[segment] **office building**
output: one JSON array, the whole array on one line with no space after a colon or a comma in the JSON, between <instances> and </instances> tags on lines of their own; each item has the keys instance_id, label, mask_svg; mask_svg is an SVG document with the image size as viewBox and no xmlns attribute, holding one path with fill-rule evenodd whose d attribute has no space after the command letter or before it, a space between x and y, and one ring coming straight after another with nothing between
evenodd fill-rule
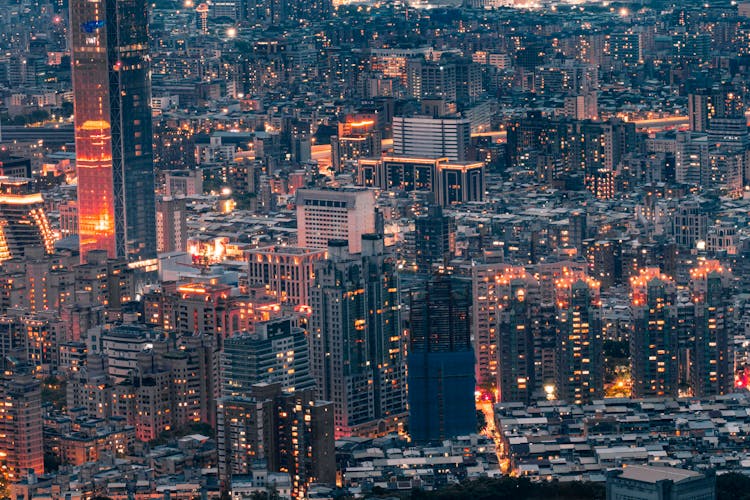
<instances>
[{"instance_id":1,"label":"office building","mask_svg":"<svg viewBox=\"0 0 750 500\"><path fill-rule=\"evenodd\" d=\"M481 201L485 200L485 164L481 162L452 162L446 158L394 156L384 156L379 159L361 159L358 163L358 180L361 185L395 191L416 192L432 192L435 202L444 207L464 203Z\"/></svg>"},{"instance_id":2,"label":"office building","mask_svg":"<svg viewBox=\"0 0 750 500\"><path fill-rule=\"evenodd\" d=\"M475 361L471 340L471 281L440 270L421 287L412 291L409 300L409 314L410 346L408 358L409 406L409 433L412 440L417 443L439 442L445 439L471 433L476 431L476 412L474 394L476 385L474 365Z\"/></svg>"},{"instance_id":3,"label":"office building","mask_svg":"<svg viewBox=\"0 0 750 500\"><path fill-rule=\"evenodd\" d=\"M70 4L70 43L71 49L78 187L79 238L81 259L90 251L96 249L106 250L109 256L136 260L152 258L156 256L156 230L152 142L151 93L148 24L148 3L144 0L125 1L117 0L72 0Z\"/></svg>"},{"instance_id":4,"label":"office building","mask_svg":"<svg viewBox=\"0 0 750 500\"><path fill-rule=\"evenodd\" d=\"M13 258L24 257L27 248L40 247L49 255L54 251L54 237L47 218L42 195L32 189L31 180L23 178L6 178L0 178L0 244L0 262Z\"/></svg>"},{"instance_id":5,"label":"office building","mask_svg":"<svg viewBox=\"0 0 750 500\"><path fill-rule=\"evenodd\" d=\"M437 200L440 205L446 207L462 203L483 201L485 192L485 164L481 162L461 163L456 162L439 165L437 181Z\"/></svg>"},{"instance_id":6,"label":"office building","mask_svg":"<svg viewBox=\"0 0 750 500\"><path fill-rule=\"evenodd\" d=\"M448 117L436 118L421 116L414 116L410 117L393 117L393 147L395 155L424 158L446 158L451 161L462 162L469 160L469 153L471 125L470 120L461 118Z\"/></svg>"},{"instance_id":7,"label":"office building","mask_svg":"<svg viewBox=\"0 0 750 500\"><path fill-rule=\"evenodd\" d=\"M298 231L297 237L299 246L314 249L326 249L330 240L346 240L350 251L355 254L361 251L362 235L376 231L375 197L372 191L365 189L339 189L333 190L311 189L298 189L296 193L296 204Z\"/></svg>"},{"instance_id":8,"label":"office building","mask_svg":"<svg viewBox=\"0 0 750 500\"><path fill-rule=\"evenodd\" d=\"M120 325L107 331L100 328L91 331L87 337L89 352L103 355L107 360L107 373L117 383L124 381L138 371L140 358L143 353L150 350L156 349L165 352L166 348L164 339L160 337L158 332L142 325L134 324L130 325Z\"/></svg>"},{"instance_id":9,"label":"office building","mask_svg":"<svg viewBox=\"0 0 750 500\"><path fill-rule=\"evenodd\" d=\"M406 387L405 340L401 332L395 255L385 249L382 235L369 234L362 236L361 253L352 253L344 240L332 240L329 245L327 259L316 262L314 283L311 290L310 351L312 373L317 383L319 397L334 402L335 436L362 435L379 435L400 430L406 413Z\"/></svg>"},{"instance_id":10,"label":"office building","mask_svg":"<svg viewBox=\"0 0 750 500\"><path fill-rule=\"evenodd\" d=\"M633 329L630 340L630 359L633 384L633 395L640 398L677 396L678 387L678 347L676 327L676 288L674 282L656 268L640 269L639 275L631 277L631 302Z\"/></svg>"},{"instance_id":11,"label":"office building","mask_svg":"<svg viewBox=\"0 0 750 500\"><path fill-rule=\"evenodd\" d=\"M331 147L332 165L336 171L341 171L344 164L348 161L356 160L360 158L375 157L380 156L382 149L382 134L378 115L374 113L347 115L344 121L338 123L338 134L331 137Z\"/></svg>"},{"instance_id":12,"label":"office building","mask_svg":"<svg viewBox=\"0 0 750 500\"><path fill-rule=\"evenodd\" d=\"M269 294L276 298L279 303L295 306L309 305L309 298L310 288L314 275L314 267L315 263L325 258L325 250L283 246L269 246L246 251L248 266L248 284L252 286L263 286Z\"/></svg>"}]
</instances>

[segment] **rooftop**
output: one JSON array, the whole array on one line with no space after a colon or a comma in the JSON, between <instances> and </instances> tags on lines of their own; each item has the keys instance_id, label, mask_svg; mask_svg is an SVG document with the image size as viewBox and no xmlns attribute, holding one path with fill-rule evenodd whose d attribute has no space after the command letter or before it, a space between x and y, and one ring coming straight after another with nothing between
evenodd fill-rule
<instances>
[{"instance_id":1,"label":"rooftop","mask_svg":"<svg viewBox=\"0 0 750 500\"><path fill-rule=\"evenodd\" d=\"M639 465L629 465L622 470L620 477L626 479L650 483L656 483L665 480L669 480L676 483L688 479L693 479L701 476L701 474L694 471L668 467L641 466Z\"/></svg>"}]
</instances>

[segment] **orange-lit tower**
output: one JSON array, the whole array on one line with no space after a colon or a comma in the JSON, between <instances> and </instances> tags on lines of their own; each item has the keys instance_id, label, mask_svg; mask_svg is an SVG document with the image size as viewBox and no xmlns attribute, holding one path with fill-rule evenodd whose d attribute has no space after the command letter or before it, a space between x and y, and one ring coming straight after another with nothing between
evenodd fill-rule
<instances>
[{"instance_id":1,"label":"orange-lit tower","mask_svg":"<svg viewBox=\"0 0 750 500\"><path fill-rule=\"evenodd\" d=\"M156 256L156 228L152 139L150 68L148 51L147 0L70 0L70 25L78 194L79 237L82 263L89 251L96 249L106 250L109 257L133 260L149 259Z\"/></svg>"},{"instance_id":2,"label":"orange-lit tower","mask_svg":"<svg viewBox=\"0 0 750 500\"><path fill-rule=\"evenodd\" d=\"M106 14L104 2L71 1L71 31L75 120L76 164L78 180L78 206L80 250L82 259L89 250L98 249L107 250L109 257L116 257L114 202L114 190L112 166L112 149L110 115Z\"/></svg>"},{"instance_id":3,"label":"orange-lit tower","mask_svg":"<svg viewBox=\"0 0 750 500\"><path fill-rule=\"evenodd\" d=\"M678 389L678 335L676 329L677 320L676 307L676 288L672 279L665 275L657 268L640 269L639 275L631 277L631 304L633 320L633 328L630 341L630 355L634 397L661 397L676 396Z\"/></svg>"}]
</instances>

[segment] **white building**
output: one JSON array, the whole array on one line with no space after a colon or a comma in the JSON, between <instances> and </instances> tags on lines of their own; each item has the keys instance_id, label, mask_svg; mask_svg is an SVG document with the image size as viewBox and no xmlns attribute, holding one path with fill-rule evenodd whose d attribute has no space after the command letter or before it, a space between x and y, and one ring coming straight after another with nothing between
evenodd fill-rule
<instances>
[{"instance_id":1,"label":"white building","mask_svg":"<svg viewBox=\"0 0 750 500\"><path fill-rule=\"evenodd\" d=\"M296 199L298 230L298 246L314 249L327 249L329 240L347 240L350 253L360 253L362 235L375 232L375 200L374 193L368 189L344 188L335 190L301 189L297 190Z\"/></svg>"}]
</instances>

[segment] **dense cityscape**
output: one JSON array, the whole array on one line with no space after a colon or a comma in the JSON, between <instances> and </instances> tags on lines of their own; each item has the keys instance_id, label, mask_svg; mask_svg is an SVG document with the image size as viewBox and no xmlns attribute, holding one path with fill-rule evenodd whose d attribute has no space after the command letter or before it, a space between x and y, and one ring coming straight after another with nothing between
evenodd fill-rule
<instances>
[{"instance_id":1,"label":"dense cityscape","mask_svg":"<svg viewBox=\"0 0 750 500\"><path fill-rule=\"evenodd\" d=\"M719 0L447 0L443 1L231 0L0 0L0 498L17 500L461 499L711 500L750 497L750 2Z\"/></svg>"}]
</instances>

